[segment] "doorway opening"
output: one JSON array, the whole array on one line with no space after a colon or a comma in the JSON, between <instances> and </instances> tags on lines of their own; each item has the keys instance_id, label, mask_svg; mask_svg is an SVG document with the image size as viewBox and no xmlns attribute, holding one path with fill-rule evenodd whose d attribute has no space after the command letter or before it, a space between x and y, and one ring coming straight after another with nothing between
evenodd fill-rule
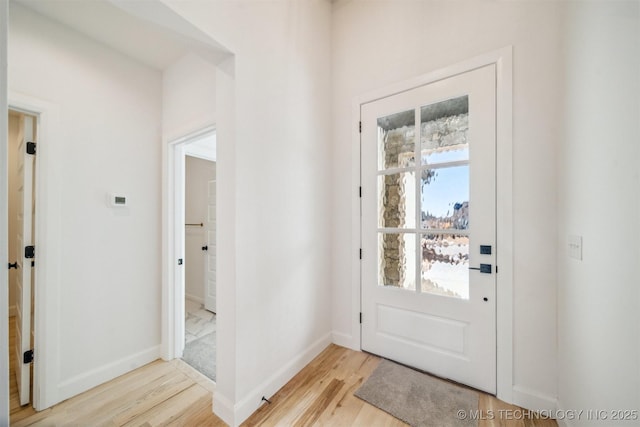
<instances>
[{"instance_id":1,"label":"doorway opening","mask_svg":"<svg viewBox=\"0 0 640 427\"><path fill-rule=\"evenodd\" d=\"M460 91L431 99L419 100L414 108L397 105L373 115L368 125L363 111L384 98L403 100L402 94L427 86L446 90L450 79L487 67L495 67L495 160L495 246L491 250L495 257L488 261L489 246L480 242L472 249L478 251L476 259L482 265L468 264L472 274L487 278L495 275L495 309L489 310L495 313L495 392L498 398L507 402L513 402L513 297L512 131L512 48L508 46L417 77L363 94L354 100L353 117L360 117L361 123L355 122L353 135L352 196L354 235L352 241L354 266L359 264L352 277L352 323L353 337L346 344L355 349L367 349L372 340L365 338L368 317L370 337L381 338L395 334L397 342L410 343L413 338L402 334L421 334L425 329L399 328L398 314L412 315L411 310L396 310L389 299L411 292L394 285L394 281L384 280L397 272L401 255L405 267L403 275L395 275L395 282L415 286L417 298L411 304L427 299L442 301L452 304L459 298L437 294L448 290L464 295L449 286L443 287L442 277L435 274L432 267L445 268L451 273L462 269L467 258L461 251L451 254L441 253L444 247L443 234L463 235L447 229L434 239L432 215L436 211L429 206L423 217L419 204L424 202L422 193L434 195L430 179L425 179L427 187L422 187L423 170L441 172L446 165L432 166L427 152L427 159L422 159L422 148L431 149L433 141L415 142L415 150L400 158L394 167L378 162L378 153L375 148L364 147L365 141L378 141L378 119L411 110L405 118L416 120L415 124L437 120L429 115L423 120L422 108L434 104L434 109L441 101L454 100L466 94ZM398 190L410 190L415 197L404 198L402 209L390 209L390 213L397 211L396 225L381 224L375 216L378 211L376 188L388 186L387 196ZM444 215L453 217L449 223L463 225L458 220L465 220L465 203L456 207L455 202ZM374 316L383 316L387 321L381 329L393 327L391 333L387 330L371 330L376 323ZM443 148L432 153L449 155L459 150L451 150L445 143ZM387 245L389 257L381 256L377 248L384 248L383 243ZM431 314L419 315L421 321L438 320ZM386 272L380 264L387 266L387 259L397 266ZM492 301L491 296L482 295L481 303ZM450 168L464 166L462 158L460 164L449 163ZM402 187L395 184L398 176L404 180ZM439 288L434 287L432 281L440 279ZM430 348L437 352L438 343L433 343ZM453 246L465 242L458 237ZM371 161L363 159L366 150ZM365 226L364 216L368 214L370 218ZM453 101L440 106L455 106ZM425 307L440 307L426 302ZM462 327L462 321L450 325ZM478 201L469 199L470 206ZM411 225L406 225L406 220L414 221ZM439 175L440 182L447 176ZM444 334L442 340L452 337ZM453 118L457 114L444 114ZM453 255L458 255L451 265ZM451 342L440 341L446 346ZM425 178L433 177L428 172ZM492 267L493 275L487 272ZM402 218L402 210L407 214Z\"/></svg>"},{"instance_id":2,"label":"doorway opening","mask_svg":"<svg viewBox=\"0 0 640 427\"><path fill-rule=\"evenodd\" d=\"M495 195L495 65L490 65L362 105L362 249L362 349L490 393L496 391L495 280L496 230Z\"/></svg>"},{"instance_id":3,"label":"doorway opening","mask_svg":"<svg viewBox=\"0 0 640 427\"><path fill-rule=\"evenodd\" d=\"M35 327L36 257L36 229L35 225L36 189L36 160L38 129L38 118L35 114L10 107L8 118L8 208L9 298L9 355L10 413L12 418L18 412L29 411L33 412L37 396L33 391L38 384L34 367Z\"/></svg>"},{"instance_id":4,"label":"doorway opening","mask_svg":"<svg viewBox=\"0 0 640 427\"><path fill-rule=\"evenodd\" d=\"M174 251L178 260L175 277L175 294L176 320L175 329L176 357L180 357L187 363L214 382L216 378L216 344L217 321L216 314L216 167L216 133L214 127L210 127L184 137L170 145L174 160L174 209L175 214L174 229Z\"/></svg>"}]
</instances>

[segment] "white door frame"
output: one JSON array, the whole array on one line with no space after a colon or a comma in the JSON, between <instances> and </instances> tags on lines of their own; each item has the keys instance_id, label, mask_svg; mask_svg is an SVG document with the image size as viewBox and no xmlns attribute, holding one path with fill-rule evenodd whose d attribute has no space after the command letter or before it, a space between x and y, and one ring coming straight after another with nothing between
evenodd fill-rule
<instances>
[{"instance_id":1,"label":"white door frame","mask_svg":"<svg viewBox=\"0 0 640 427\"><path fill-rule=\"evenodd\" d=\"M165 198L165 229L163 235L163 244L166 269L164 277L167 283L163 285L163 304L167 314L163 314L162 329L163 344L162 349L162 359L169 360L181 357L184 349L185 331L185 302L184 249L185 233L185 145L215 131L215 125L212 124L173 140L166 144L165 160L164 167L167 172ZM178 266L178 259L183 259L183 264Z\"/></svg>"},{"instance_id":2,"label":"white door frame","mask_svg":"<svg viewBox=\"0 0 640 427\"><path fill-rule=\"evenodd\" d=\"M204 226L204 241L208 248L205 255L204 270L204 299L203 303L205 309L217 315L217 296L216 292L217 280L217 271L212 269L212 263L214 268L216 263L217 255L217 217L211 222L211 201L214 200L214 210L217 205L217 177L214 173L214 180L207 180L207 211L206 222ZM213 182L214 192L213 198L211 195L211 190L210 186ZM213 286L210 285L211 279L213 279ZM213 297L211 297L211 291L213 288ZM213 230L213 240L211 236ZM210 261L213 257L213 263ZM213 228L211 223L213 221Z\"/></svg>"},{"instance_id":3,"label":"white door frame","mask_svg":"<svg viewBox=\"0 0 640 427\"><path fill-rule=\"evenodd\" d=\"M496 282L497 314L497 397L506 402L513 402L513 231L512 154L512 45L420 76L364 94L355 98L352 105L352 213L352 266L352 307L352 339L349 347L361 350L361 328L359 316L361 309L361 264L359 253L361 247L361 200L359 196L360 178L361 141L359 128L361 105L492 64L496 64L496 140L497 149L496 177L497 183L496 194L497 248L496 265L500 267Z\"/></svg>"},{"instance_id":4,"label":"white door frame","mask_svg":"<svg viewBox=\"0 0 640 427\"><path fill-rule=\"evenodd\" d=\"M8 178L8 125L7 84L8 18L8 0L0 0L0 173L3 177ZM7 351L0 354L0 396L7 396L0 399L0 426L8 426L10 409L9 396L9 353L7 345ZM9 309L8 304L8 270L3 270L0 274L0 301L7 301L0 305L0 343L9 343L8 326ZM0 242L8 242L8 191L7 178L0 187ZM0 259L3 263L8 261L8 245L0 245Z\"/></svg>"},{"instance_id":5,"label":"white door frame","mask_svg":"<svg viewBox=\"0 0 640 427\"><path fill-rule=\"evenodd\" d=\"M58 295L60 254L48 248L56 246L50 242L57 241L58 231L56 227L47 227L47 222L55 222L56 210L47 197L51 195L46 189L57 181L54 168L50 168L55 142L54 137L58 114L57 106L30 96L10 91L8 97L8 109L37 117L38 144L35 165L34 193L36 214L34 223L35 227L33 239L36 247L36 254L34 270L34 325L33 397L32 406L37 410L41 410L49 406L57 397L57 372L52 368L58 366L58 344L56 340L47 340L46 337L58 336L57 324L53 319L58 319L59 304L54 296Z\"/></svg>"}]
</instances>

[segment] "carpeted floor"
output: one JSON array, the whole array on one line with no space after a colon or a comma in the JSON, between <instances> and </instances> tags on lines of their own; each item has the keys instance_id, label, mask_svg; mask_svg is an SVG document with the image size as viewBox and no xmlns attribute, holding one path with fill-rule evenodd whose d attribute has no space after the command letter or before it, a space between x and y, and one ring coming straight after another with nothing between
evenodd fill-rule
<instances>
[{"instance_id":1,"label":"carpeted floor","mask_svg":"<svg viewBox=\"0 0 640 427\"><path fill-rule=\"evenodd\" d=\"M182 359L194 368L214 381L216 377L216 314L205 309L203 305L186 299L185 310L185 347Z\"/></svg>"},{"instance_id":2,"label":"carpeted floor","mask_svg":"<svg viewBox=\"0 0 640 427\"><path fill-rule=\"evenodd\" d=\"M182 359L183 360L197 370L214 381L216 380L216 333L212 332L202 337L193 340L186 344Z\"/></svg>"},{"instance_id":3,"label":"carpeted floor","mask_svg":"<svg viewBox=\"0 0 640 427\"><path fill-rule=\"evenodd\" d=\"M413 426L466 427L477 426L477 421L468 416L471 412L478 410L478 393L474 391L383 359L373 373L356 392L356 396L401 420Z\"/></svg>"}]
</instances>

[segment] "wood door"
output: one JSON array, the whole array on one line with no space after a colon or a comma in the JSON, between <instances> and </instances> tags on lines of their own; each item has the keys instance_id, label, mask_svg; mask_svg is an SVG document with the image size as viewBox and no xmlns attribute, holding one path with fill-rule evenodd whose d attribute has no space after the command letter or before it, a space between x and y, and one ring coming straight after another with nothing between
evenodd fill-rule
<instances>
[{"instance_id":1,"label":"wood door","mask_svg":"<svg viewBox=\"0 0 640 427\"><path fill-rule=\"evenodd\" d=\"M490 65L365 104L361 106L362 182L362 347L366 351L493 393L496 389L496 205L495 184L496 104L495 65Z\"/></svg>"},{"instance_id":2,"label":"wood door","mask_svg":"<svg viewBox=\"0 0 640 427\"><path fill-rule=\"evenodd\" d=\"M207 259L205 263L206 272L205 273L206 282L205 293L205 308L210 311L216 313L216 255L217 251L216 238L216 180L210 180L208 183L208 206L206 230L207 242L208 249L207 254Z\"/></svg>"},{"instance_id":3,"label":"wood door","mask_svg":"<svg viewBox=\"0 0 640 427\"><path fill-rule=\"evenodd\" d=\"M30 360L25 364L25 354L32 349L32 268L34 259L32 251L26 248L34 245L33 238L33 211L34 207L33 198L34 168L35 156L27 152L29 143L35 143L35 120L32 116L21 115L21 128L23 132L19 139L18 148L18 161L17 174L18 178L17 217L17 237L18 271L16 282L17 301L16 306L16 374L21 406L30 402L30 379L31 367Z\"/></svg>"}]
</instances>

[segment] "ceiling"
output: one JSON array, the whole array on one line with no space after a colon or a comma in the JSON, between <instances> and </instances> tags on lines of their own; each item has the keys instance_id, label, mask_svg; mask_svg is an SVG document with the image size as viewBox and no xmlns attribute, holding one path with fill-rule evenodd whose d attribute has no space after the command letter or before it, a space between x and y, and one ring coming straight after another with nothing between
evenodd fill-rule
<instances>
[{"instance_id":1,"label":"ceiling","mask_svg":"<svg viewBox=\"0 0 640 427\"><path fill-rule=\"evenodd\" d=\"M15 0L16 2L114 49L134 59L158 70L165 69L188 53L193 52L214 63L218 63L229 55L229 51L217 43L207 35L179 16L159 1L103 0L82 1L74 0Z\"/></svg>"}]
</instances>

